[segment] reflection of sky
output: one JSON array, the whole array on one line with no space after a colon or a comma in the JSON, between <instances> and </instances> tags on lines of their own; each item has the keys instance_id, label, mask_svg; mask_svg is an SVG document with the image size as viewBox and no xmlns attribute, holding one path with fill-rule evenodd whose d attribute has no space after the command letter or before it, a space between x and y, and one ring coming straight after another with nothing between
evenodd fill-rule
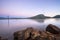
<instances>
[{"instance_id":1,"label":"reflection of sky","mask_svg":"<svg viewBox=\"0 0 60 40\"><path fill-rule=\"evenodd\" d=\"M43 22L46 24L52 24L56 22L56 20L54 19L47 19ZM57 22L58 22L58 21L57 20Z\"/></svg>"},{"instance_id":2,"label":"reflection of sky","mask_svg":"<svg viewBox=\"0 0 60 40\"><path fill-rule=\"evenodd\" d=\"M12 39L13 33L20 30L26 29L28 27L32 27L37 29L41 31L41 30L45 30L48 24L53 24L60 28L60 19L11 19L11 21L10 19L8 23L8 20L0 20L0 35L4 37L9 37L7 38ZM58 20L59 20L59 21L58 22ZM9 25L8 26L8 24L9 24Z\"/></svg>"},{"instance_id":3,"label":"reflection of sky","mask_svg":"<svg viewBox=\"0 0 60 40\"><path fill-rule=\"evenodd\" d=\"M60 19L33 19L35 20L31 19L18 19L14 20L9 20L9 23L8 20L0 20L0 27L1 27L0 31L4 29L4 31L8 30L6 31L13 29L11 30L16 29L24 28L31 27L37 27L38 29L38 26L42 28L44 28L42 26L46 27L43 25L53 24L58 26L59 28L60 23ZM58 20L59 20L59 21L58 22ZM9 24L9 25L8 26L8 24Z\"/></svg>"},{"instance_id":4,"label":"reflection of sky","mask_svg":"<svg viewBox=\"0 0 60 40\"><path fill-rule=\"evenodd\" d=\"M1 7L0 5L0 15L4 15L17 16L28 17L33 16L39 14L43 14L49 16L53 16L59 14L60 14L60 1L58 0L0 0L1 5L0 3Z\"/></svg>"},{"instance_id":5,"label":"reflection of sky","mask_svg":"<svg viewBox=\"0 0 60 40\"><path fill-rule=\"evenodd\" d=\"M51 24L55 25L60 28L59 25L60 27L60 19L56 18L58 19L46 19L44 22L44 24L48 24L46 25Z\"/></svg>"}]
</instances>

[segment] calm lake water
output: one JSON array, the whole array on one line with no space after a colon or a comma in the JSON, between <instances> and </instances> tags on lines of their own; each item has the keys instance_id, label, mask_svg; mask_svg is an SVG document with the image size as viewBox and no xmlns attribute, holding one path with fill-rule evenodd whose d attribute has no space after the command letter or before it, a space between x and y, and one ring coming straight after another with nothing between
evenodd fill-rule
<instances>
[{"instance_id":1,"label":"calm lake water","mask_svg":"<svg viewBox=\"0 0 60 40\"><path fill-rule=\"evenodd\" d=\"M9 38L9 40L12 40L13 38L13 33L20 30L27 29L25 28L30 27L37 28L37 29L42 31L43 29L43 32L46 28L48 24L53 24L60 28L60 19L59 18L57 19L8 19L10 20L6 19L1 19L0 22L0 36L4 37L5 38Z\"/></svg>"}]
</instances>

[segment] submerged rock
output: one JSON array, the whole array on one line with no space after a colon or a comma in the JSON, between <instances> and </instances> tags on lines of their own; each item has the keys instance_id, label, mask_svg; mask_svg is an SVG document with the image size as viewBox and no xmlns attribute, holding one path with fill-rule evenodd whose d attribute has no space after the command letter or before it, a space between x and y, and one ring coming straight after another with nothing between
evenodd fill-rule
<instances>
[{"instance_id":1,"label":"submerged rock","mask_svg":"<svg viewBox=\"0 0 60 40\"><path fill-rule=\"evenodd\" d=\"M47 31L53 34L60 34L60 30L57 26L50 24L49 24L46 29L46 31Z\"/></svg>"}]
</instances>

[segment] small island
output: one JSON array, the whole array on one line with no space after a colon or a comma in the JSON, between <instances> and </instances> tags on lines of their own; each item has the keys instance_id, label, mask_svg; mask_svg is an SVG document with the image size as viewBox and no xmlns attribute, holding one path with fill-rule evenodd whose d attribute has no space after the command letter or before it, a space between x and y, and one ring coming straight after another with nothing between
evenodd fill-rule
<instances>
[{"instance_id":1,"label":"small island","mask_svg":"<svg viewBox=\"0 0 60 40\"><path fill-rule=\"evenodd\" d=\"M60 18L60 15L57 15L52 18Z\"/></svg>"}]
</instances>

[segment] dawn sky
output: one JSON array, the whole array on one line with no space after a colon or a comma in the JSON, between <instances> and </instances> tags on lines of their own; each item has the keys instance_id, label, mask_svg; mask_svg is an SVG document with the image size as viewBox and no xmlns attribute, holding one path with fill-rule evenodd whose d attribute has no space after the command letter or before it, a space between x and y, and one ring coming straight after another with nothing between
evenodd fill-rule
<instances>
[{"instance_id":1,"label":"dawn sky","mask_svg":"<svg viewBox=\"0 0 60 40\"><path fill-rule=\"evenodd\" d=\"M47 16L51 16L51 17L56 15L60 15L60 0L0 0L0 15L5 15L9 16L7 15L11 16L24 17L29 17L34 16L39 14L43 14Z\"/></svg>"}]
</instances>

